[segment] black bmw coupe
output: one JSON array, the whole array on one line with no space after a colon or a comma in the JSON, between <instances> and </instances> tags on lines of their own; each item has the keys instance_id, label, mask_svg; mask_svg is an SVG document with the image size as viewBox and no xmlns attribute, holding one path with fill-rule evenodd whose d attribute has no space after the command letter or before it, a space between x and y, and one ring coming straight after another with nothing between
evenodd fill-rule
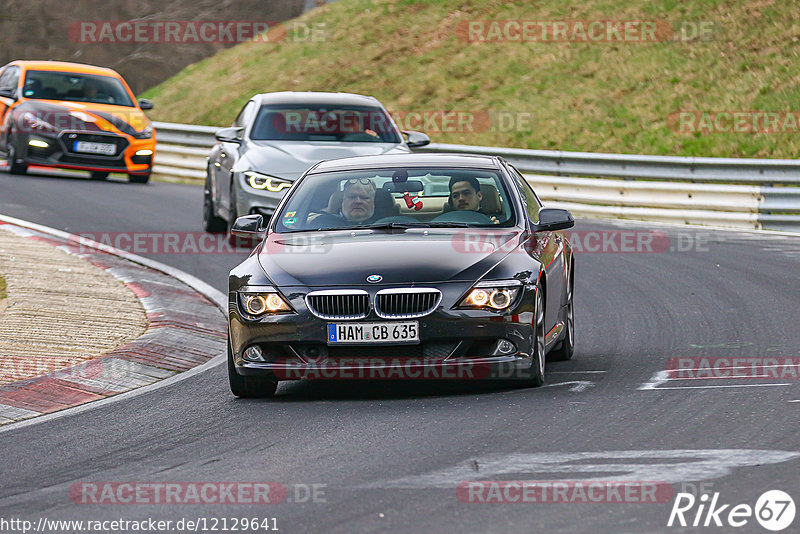
<instances>
[{"instance_id":1,"label":"black bmw coupe","mask_svg":"<svg viewBox=\"0 0 800 534\"><path fill-rule=\"evenodd\" d=\"M534 387L543 384L546 359L567 360L574 352L573 288L574 258L569 241L561 231L575 225L567 210L544 207L530 185L515 168L499 157L442 154L405 154L349 158L322 162L309 169L288 191L267 226L260 214L237 218L232 233L260 241L248 259L232 270L229 279L229 336L228 371L231 391L238 397L268 397L274 394L280 379L511 379Z\"/></svg>"}]
</instances>

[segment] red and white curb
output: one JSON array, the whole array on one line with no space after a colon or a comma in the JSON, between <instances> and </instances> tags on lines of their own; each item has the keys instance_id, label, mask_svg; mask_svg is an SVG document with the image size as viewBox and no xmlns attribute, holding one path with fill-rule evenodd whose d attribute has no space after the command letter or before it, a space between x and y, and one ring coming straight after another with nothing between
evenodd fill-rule
<instances>
[{"instance_id":1,"label":"red and white curb","mask_svg":"<svg viewBox=\"0 0 800 534\"><path fill-rule=\"evenodd\" d=\"M0 224L15 234L45 242L88 261L123 282L137 296L145 310L149 324L145 333L137 339L100 357L50 373L0 386L0 425L16 426L25 420L124 394L128 395L137 388L150 389L159 382L170 383L191 369L204 369L222 362L226 351L227 325L224 313L227 306L225 296L198 279L171 267L100 244L85 240L76 243L70 234L24 221L0 215Z\"/></svg>"}]
</instances>

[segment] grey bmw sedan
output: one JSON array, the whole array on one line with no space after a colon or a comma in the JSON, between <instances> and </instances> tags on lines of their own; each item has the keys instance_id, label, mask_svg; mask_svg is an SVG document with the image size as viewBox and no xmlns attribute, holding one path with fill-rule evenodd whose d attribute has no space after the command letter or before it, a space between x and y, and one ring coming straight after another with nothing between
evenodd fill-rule
<instances>
[{"instance_id":1,"label":"grey bmw sedan","mask_svg":"<svg viewBox=\"0 0 800 534\"><path fill-rule=\"evenodd\" d=\"M423 146L431 142L427 136L418 132L401 132L385 108L373 97L344 93L304 92L279 92L255 95L247 102L230 128L221 129L216 136L218 142L211 150L208 160L204 194L203 215L204 227L207 232L225 232L239 215L260 214L266 219L272 216L281 197L297 178L311 166L321 161L356 156L410 152L410 147Z\"/></svg>"}]
</instances>

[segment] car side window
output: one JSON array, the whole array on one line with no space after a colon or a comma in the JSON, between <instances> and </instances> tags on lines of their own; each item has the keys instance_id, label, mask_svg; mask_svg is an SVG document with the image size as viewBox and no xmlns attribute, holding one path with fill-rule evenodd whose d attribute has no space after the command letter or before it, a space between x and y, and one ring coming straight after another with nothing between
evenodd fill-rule
<instances>
[{"instance_id":1,"label":"car side window","mask_svg":"<svg viewBox=\"0 0 800 534\"><path fill-rule=\"evenodd\" d=\"M233 127L241 127L245 126L249 122L248 119L255 105L253 101L249 101L240 112L237 117L233 124Z\"/></svg>"},{"instance_id":2,"label":"car side window","mask_svg":"<svg viewBox=\"0 0 800 534\"><path fill-rule=\"evenodd\" d=\"M528 214L529 218L532 222L539 222L539 210L541 207L541 203L528 182L525 179L517 169L509 165L509 168L520 192Z\"/></svg>"},{"instance_id":3,"label":"car side window","mask_svg":"<svg viewBox=\"0 0 800 534\"><path fill-rule=\"evenodd\" d=\"M14 66L6 68L0 76L0 89L16 89L19 81L19 67Z\"/></svg>"}]
</instances>

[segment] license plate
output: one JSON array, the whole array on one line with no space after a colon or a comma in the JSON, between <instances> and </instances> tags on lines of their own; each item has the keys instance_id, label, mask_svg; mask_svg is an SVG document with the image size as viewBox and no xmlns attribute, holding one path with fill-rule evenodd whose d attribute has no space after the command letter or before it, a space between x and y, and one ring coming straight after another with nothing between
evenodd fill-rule
<instances>
[{"instance_id":1,"label":"license plate","mask_svg":"<svg viewBox=\"0 0 800 534\"><path fill-rule=\"evenodd\" d=\"M116 145L114 144L79 141L76 141L73 146L73 150L76 152L109 155L114 155L116 152Z\"/></svg>"},{"instance_id":2,"label":"license plate","mask_svg":"<svg viewBox=\"0 0 800 534\"><path fill-rule=\"evenodd\" d=\"M358 344L381 343L410 343L419 342L419 328L418 321L410 321L406 322L386 322L364 323L328 323L328 344Z\"/></svg>"}]
</instances>

